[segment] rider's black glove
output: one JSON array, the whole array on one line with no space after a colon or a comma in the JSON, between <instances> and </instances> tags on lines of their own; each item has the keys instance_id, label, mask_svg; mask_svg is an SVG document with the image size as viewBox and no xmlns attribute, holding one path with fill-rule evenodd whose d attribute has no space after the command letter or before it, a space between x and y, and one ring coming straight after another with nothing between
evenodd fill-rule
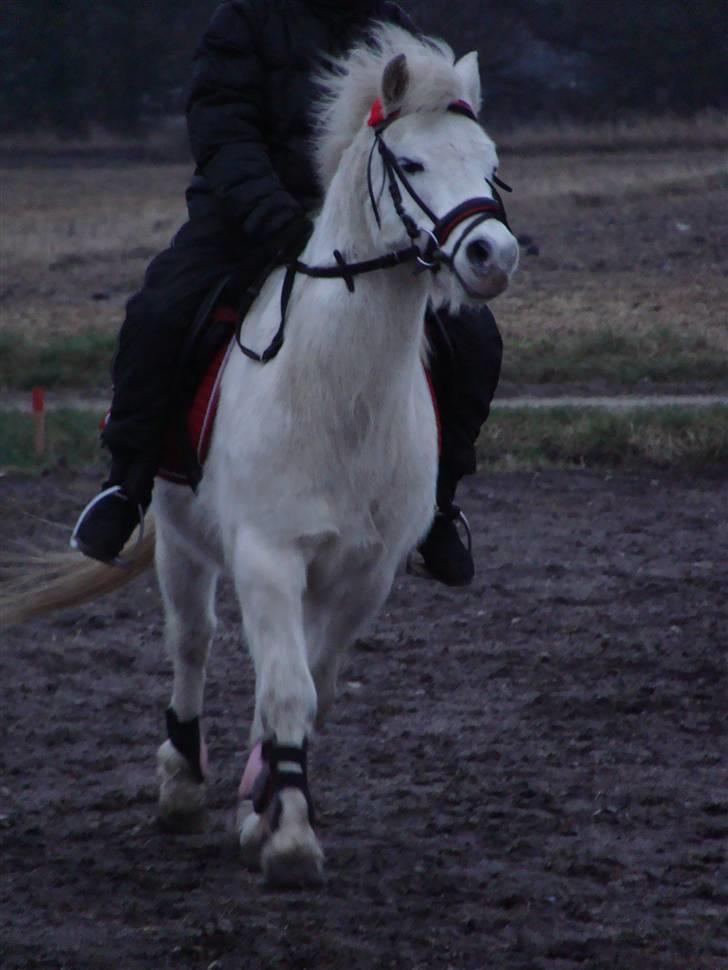
<instances>
[{"instance_id":1,"label":"rider's black glove","mask_svg":"<svg viewBox=\"0 0 728 970\"><path fill-rule=\"evenodd\" d=\"M313 230L313 224L308 217L301 213L286 224L266 241L265 246L271 260L275 260L276 264L283 264L297 258L307 243Z\"/></svg>"}]
</instances>

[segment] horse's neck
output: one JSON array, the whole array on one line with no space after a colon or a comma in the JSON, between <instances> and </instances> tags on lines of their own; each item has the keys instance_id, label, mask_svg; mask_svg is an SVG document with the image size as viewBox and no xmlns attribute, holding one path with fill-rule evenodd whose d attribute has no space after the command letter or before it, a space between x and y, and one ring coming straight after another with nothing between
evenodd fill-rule
<instances>
[{"instance_id":1,"label":"horse's neck","mask_svg":"<svg viewBox=\"0 0 728 970\"><path fill-rule=\"evenodd\" d=\"M334 376L335 383L353 393L361 393L365 388L384 399L410 386L413 374L421 368L424 316L428 293L427 281L422 277L415 277L412 263L395 269L379 270L355 277L355 291L350 293L343 279L319 280L297 277L287 326L288 366L295 369L310 362L320 377L325 371ZM335 180L302 259L310 265L330 265L334 262L333 250L338 248L349 262L384 255L384 250L368 234L362 208L370 203L363 198L363 175L351 192L350 179Z\"/></svg>"}]
</instances>

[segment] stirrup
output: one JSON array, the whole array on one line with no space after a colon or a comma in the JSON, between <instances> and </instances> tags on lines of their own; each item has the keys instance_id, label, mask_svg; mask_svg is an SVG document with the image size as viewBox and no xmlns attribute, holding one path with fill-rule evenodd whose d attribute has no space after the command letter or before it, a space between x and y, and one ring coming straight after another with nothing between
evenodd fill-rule
<instances>
[{"instance_id":1,"label":"stirrup","mask_svg":"<svg viewBox=\"0 0 728 970\"><path fill-rule=\"evenodd\" d=\"M472 557L472 533L468 518L460 507L452 503L446 510L436 509L436 517L439 516L451 522L460 522L464 529L467 542L467 551Z\"/></svg>"},{"instance_id":2,"label":"stirrup","mask_svg":"<svg viewBox=\"0 0 728 970\"><path fill-rule=\"evenodd\" d=\"M466 535L468 553L472 556L472 533L469 521L462 509L461 510L458 506L455 520L459 520L462 524Z\"/></svg>"},{"instance_id":3,"label":"stirrup","mask_svg":"<svg viewBox=\"0 0 728 970\"><path fill-rule=\"evenodd\" d=\"M124 494L120 485L114 485L104 490L92 499L82 511L73 530L69 543L70 547L75 550L81 551L77 538L77 532L85 516L101 501L109 496L121 493L124 501L130 501ZM140 550L145 531L144 524L145 520L144 509L140 502L138 506L139 524L139 532L135 546L129 558L123 558L118 555L104 564L121 568L132 568Z\"/></svg>"}]
</instances>

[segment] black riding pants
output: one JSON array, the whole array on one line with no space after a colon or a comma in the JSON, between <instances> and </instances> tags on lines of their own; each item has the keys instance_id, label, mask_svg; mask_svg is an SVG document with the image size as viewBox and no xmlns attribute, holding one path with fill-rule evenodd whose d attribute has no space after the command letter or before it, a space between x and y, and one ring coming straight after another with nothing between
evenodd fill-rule
<instances>
[{"instance_id":1,"label":"black riding pants","mask_svg":"<svg viewBox=\"0 0 728 970\"><path fill-rule=\"evenodd\" d=\"M249 252L241 252L218 220L197 219L186 223L175 236L169 248L156 257L148 267L142 289L128 302L112 367L113 393L110 418L101 438L115 457L146 455L152 464L157 458L172 409L178 399L184 375L180 373L181 355L197 313L209 290L226 277L233 276L239 286L254 278L263 268L262 258Z\"/></svg>"},{"instance_id":2,"label":"black riding pants","mask_svg":"<svg viewBox=\"0 0 728 970\"><path fill-rule=\"evenodd\" d=\"M154 259L148 268L142 289L129 301L112 369L113 394L110 418L101 438L109 448L116 468L133 467L132 482L151 480L176 402L181 398L185 377L180 368L182 355L199 308L211 288L230 275L237 293L259 276L265 266L262 255L240 249L219 221L198 219L184 224L169 248ZM475 471L475 441L488 412L499 377L502 346L495 320L487 308L463 311L456 316L438 310L441 326L428 325L432 349L431 370L439 407L442 432L442 449L438 482L438 502L442 507L450 503L460 478Z\"/></svg>"}]
</instances>

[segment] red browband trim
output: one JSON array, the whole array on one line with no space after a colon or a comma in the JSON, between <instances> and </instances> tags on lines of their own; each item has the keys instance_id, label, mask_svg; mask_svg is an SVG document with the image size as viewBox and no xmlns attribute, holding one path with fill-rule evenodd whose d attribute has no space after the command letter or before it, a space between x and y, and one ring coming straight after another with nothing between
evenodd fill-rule
<instances>
[{"instance_id":1,"label":"red browband trim","mask_svg":"<svg viewBox=\"0 0 728 970\"><path fill-rule=\"evenodd\" d=\"M473 216L481 213L490 212L500 213L500 208L498 203L493 200L483 199L471 204L465 204L453 212L448 222L444 225L438 225L436 232L437 237L441 244L445 242L460 223Z\"/></svg>"},{"instance_id":2,"label":"red browband trim","mask_svg":"<svg viewBox=\"0 0 728 970\"><path fill-rule=\"evenodd\" d=\"M448 111L454 113L461 114L477 122L477 116L471 105L463 99L459 99L449 104Z\"/></svg>"}]
</instances>

